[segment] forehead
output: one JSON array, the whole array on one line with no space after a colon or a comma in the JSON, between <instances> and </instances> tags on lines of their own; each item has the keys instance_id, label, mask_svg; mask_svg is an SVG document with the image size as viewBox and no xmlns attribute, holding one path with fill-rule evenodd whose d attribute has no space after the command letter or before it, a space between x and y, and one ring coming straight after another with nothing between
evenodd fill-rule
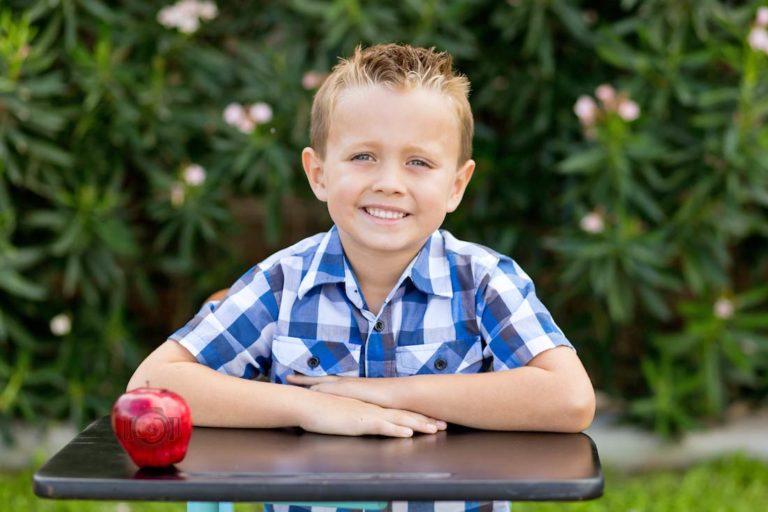
<instances>
[{"instance_id":1,"label":"forehead","mask_svg":"<svg viewBox=\"0 0 768 512\"><path fill-rule=\"evenodd\" d=\"M421 87L410 89L394 89L379 85L348 88L339 95L332 113L328 138L329 149L342 148L364 142L375 142L386 146L411 145L430 147L437 151L453 153L458 157L459 145L459 121L457 111L450 97L441 92Z\"/></svg>"}]
</instances>

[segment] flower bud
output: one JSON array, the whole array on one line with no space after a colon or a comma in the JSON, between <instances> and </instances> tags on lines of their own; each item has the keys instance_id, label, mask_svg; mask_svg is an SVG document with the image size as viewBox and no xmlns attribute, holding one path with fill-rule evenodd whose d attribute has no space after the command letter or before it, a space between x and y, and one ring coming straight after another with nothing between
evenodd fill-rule
<instances>
[{"instance_id":1,"label":"flower bud","mask_svg":"<svg viewBox=\"0 0 768 512\"><path fill-rule=\"evenodd\" d=\"M639 117L640 113L640 109L638 105L634 101L627 99L623 99L619 104L617 108L617 112L621 118L627 121L634 121Z\"/></svg>"},{"instance_id":2,"label":"flower bud","mask_svg":"<svg viewBox=\"0 0 768 512\"><path fill-rule=\"evenodd\" d=\"M325 75L313 71L309 71L304 74L302 78L302 86L307 90L315 89L321 85L325 78Z\"/></svg>"},{"instance_id":3,"label":"flower bud","mask_svg":"<svg viewBox=\"0 0 768 512\"><path fill-rule=\"evenodd\" d=\"M71 327L72 323L69 315L65 313L61 313L53 317L50 321L50 329L53 334L57 336L63 336L69 334L71 331Z\"/></svg>"},{"instance_id":4,"label":"flower bud","mask_svg":"<svg viewBox=\"0 0 768 512\"><path fill-rule=\"evenodd\" d=\"M756 51L760 51L768 53L768 32L765 28L759 27L754 27L750 32L748 38L748 42L752 49Z\"/></svg>"},{"instance_id":5,"label":"flower bud","mask_svg":"<svg viewBox=\"0 0 768 512\"><path fill-rule=\"evenodd\" d=\"M757 11L755 23L758 27L768 27L768 7L760 7Z\"/></svg>"},{"instance_id":6,"label":"flower bud","mask_svg":"<svg viewBox=\"0 0 768 512\"><path fill-rule=\"evenodd\" d=\"M226 123L234 126L238 125L247 114L243 106L237 103L229 103L223 113L223 118Z\"/></svg>"},{"instance_id":7,"label":"flower bud","mask_svg":"<svg viewBox=\"0 0 768 512\"><path fill-rule=\"evenodd\" d=\"M580 226L583 231L593 234L597 234L604 231L604 221L603 217L600 213L596 212L591 212L583 217L580 222Z\"/></svg>"},{"instance_id":8,"label":"flower bud","mask_svg":"<svg viewBox=\"0 0 768 512\"><path fill-rule=\"evenodd\" d=\"M574 106L574 112L583 124L588 125L592 124L595 120L598 112L598 108L594 100L590 96L582 95L578 99Z\"/></svg>"},{"instance_id":9,"label":"flower bud","mask_svg":"<svg viewBox=\"0 0 768 512\"><path fill-rule=\"evenodd\" d=\"M725 320L731 318L735 312L735 308L733 302L727 298L721 297L714 303L713 310L714 315L718 318Z\"/></svg>"},{"instance_id":10,"label":"flower bud","mask_svg":"<svg viewBox=\"0 0 768 512\"><path fill-rule=\"evenodd\" d=\"M199 186L205 181L206 177L206 173L204 169L199 165L195 164L191 164L185 168L183 172L184 180L188 186Z\"/></svg>"},{"instance_id":11,"label":"flower bud","mask_svg":"<svg viewBox=\"0 0 768 512\"><path fill-rule=\"evenodd\" d=\"M255 128L256 123L250 117L246 116L241 119L237 124L237 127L242 133L249 134L253 132Z\"/></svg>"},{"instance_id":12,"label":"flower bud","mask_svg":"<svg viewBox=\"0 0 768 512\"><path fill-rule=\"evenodd\" d=\"M273 114L272 107L268 104L263 102L259 102L252 105L249 109L249 114L252 120L257 124L263 124L267 123L272 120Z\"/></svg>"},{"instance_id":13,"label":"flower bud","mask_svg":"<svg viewBox=\"0 0 768 512\"><path fill-rule=\"evenodd\" d=\"M607 106L611 105L614 101L616 97L616 91L611 85L603 84L598 86L595 92L595 96L605 105Z\"/></svg>"}]
</instances>

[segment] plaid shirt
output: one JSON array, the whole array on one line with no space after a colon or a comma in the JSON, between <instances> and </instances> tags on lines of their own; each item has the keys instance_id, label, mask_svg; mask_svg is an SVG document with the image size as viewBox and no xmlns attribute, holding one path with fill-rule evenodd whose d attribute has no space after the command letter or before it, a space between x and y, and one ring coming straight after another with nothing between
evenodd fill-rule
<instances>
[{"instance_id":1,"label":"plaid shirt","mask_svg":"<svg viewBox=\"0 0 768 512\"><path fill-rule=\"evenodd\" d=\"M532 281L513 259L477 244L460 241L444 230L436 230L404 271L377 314L369 311L344 254L336 226L326 233L317 234L275 254L246 272L230 289L223 301L207 303L189 323L170 336L190 351L199 362L228 375L249 379L268 375L271 382L284 383L287 375L295 372L310 376L335 375L370 377L390 377L423 374L447 374L505 370L524 366L540 352L560 345L573 348L536 295ZM462 510L508 510L508 502L392 502L388 507L395 512L443 512ZM309 508L283 505L267 506L278 512L307 512Z\"/></svg>"}]
</instances>

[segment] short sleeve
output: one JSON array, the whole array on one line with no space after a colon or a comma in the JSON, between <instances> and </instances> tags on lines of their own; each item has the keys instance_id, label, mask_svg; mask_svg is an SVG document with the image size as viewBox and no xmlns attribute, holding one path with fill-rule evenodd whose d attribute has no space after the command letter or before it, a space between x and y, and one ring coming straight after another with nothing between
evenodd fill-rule
<instances>
[{"instance_id":1,"label":"short sleeve","mask_svg":"<svg viewBox=\"0 0 768 512\"><path fill-rule=\"evenodd\" d=\"M222 300L206 302L194 317L185 325L168 337L186 348L203 364L225 374L245 378L252 379L269 372L271 343L278 313L278 305L266 272L255 266L239 278Z\"/></svg>"},{"instance_id":2,"label":"short sleeve","mask_svg":"<svg viewBox=\"0 0 768 512\"><path fill-rule=\"evenodd\" d=\"M523 270L510 258L502 257L496 266L484 277L485 285L478 290L477 313L482 333L486 342L483 353L484 359L493 359L492 367L494 371L516 368L524 366L537 355L546 350L560 346L574 348L557 325L549 312L536 295L533 282Z\"/></svg>"}]
</instances>

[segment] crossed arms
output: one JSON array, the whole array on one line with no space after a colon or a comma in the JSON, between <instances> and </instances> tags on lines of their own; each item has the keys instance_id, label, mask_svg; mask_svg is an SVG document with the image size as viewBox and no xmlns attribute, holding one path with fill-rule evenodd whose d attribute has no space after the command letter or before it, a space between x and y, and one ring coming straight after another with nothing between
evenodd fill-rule
<instances>
[{"instance_id":1,"label":"crossed arms","mask_svg":"<svg viewBox=\"0 0 768 512\"><path fill-rule=\"evenodd\" d=\"M348 435L374 434L397 437L411 437L415 432L432 433L445 429L448 422L484 429L577 432L589 426L593 417L595 400L591 382L574 351L567 347L558 347L541 352L523 368L478 374L427 375L393 378L371 378L290 376L289 381L293 386L243 379L223 374L199 363L193 355L176 341L168 340L148 356L135 371L127 386L127 391L147 384L172 390L183 396L190 406L193 424L201 426L244 427L265 428L295 426L317 433Z\"/></svg>"}]
</instances>

